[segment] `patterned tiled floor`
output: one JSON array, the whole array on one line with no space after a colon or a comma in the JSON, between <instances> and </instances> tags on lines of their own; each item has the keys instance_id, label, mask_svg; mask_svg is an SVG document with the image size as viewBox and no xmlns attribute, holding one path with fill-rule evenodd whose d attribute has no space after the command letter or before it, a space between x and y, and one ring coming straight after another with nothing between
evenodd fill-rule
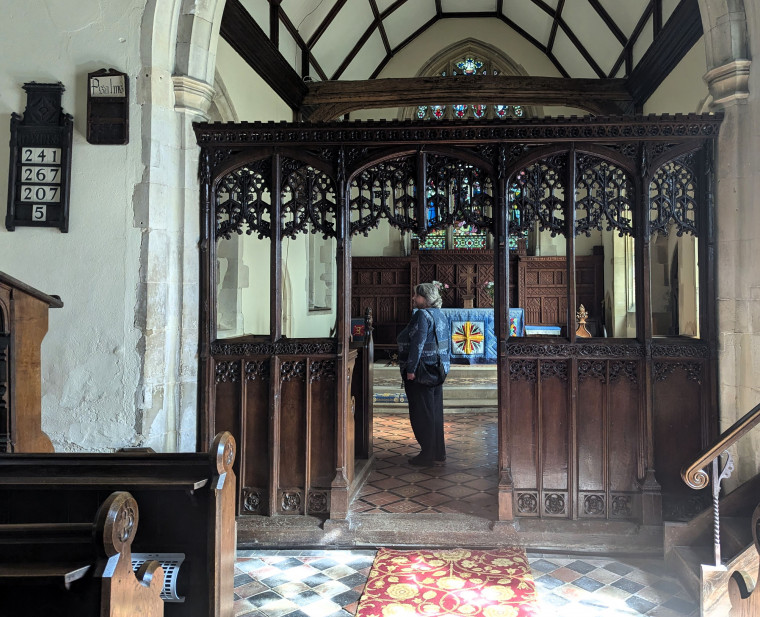
<instances>
[{"instance_id":1,"label":"patterned tiled floor","mask_svg":"<svg viewBox=\"0 0 760 617\"><path fill-rule=\"evenodd\" d=\"M376 457L375 469L351 507L351 514L368 513L461 513L475 515L492 520L497 517L497 413L446 414L444 428L447 451L446 465L439 467L418 468L409 465L408 458L419 453L419 447L412 433L407 414L376 412L374 416L374 446Z\"/></svg>"},{"instance_id":2,"label":"patterned tiled floor","mask_svg":"<svg viewBox=\"0 0 760 617\"><path fill-rule=\"evenodd\" d=\"M260 551L240 550L238 554L235 583L235 617L347 617L354 614L375 554L375 550L335 551ZM542 617L609 617L645 615L656 617L680 617L698 615L698 608L688 597L677 582L668 575L661 561L649 560L633 561L540 555L528 553L536 585Z\"/></svg>"}]
</instances>

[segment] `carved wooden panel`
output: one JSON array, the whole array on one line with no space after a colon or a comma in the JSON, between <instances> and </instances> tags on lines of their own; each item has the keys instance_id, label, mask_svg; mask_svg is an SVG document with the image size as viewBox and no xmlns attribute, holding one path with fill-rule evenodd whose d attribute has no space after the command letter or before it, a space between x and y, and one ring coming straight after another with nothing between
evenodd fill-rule
<instances>
[{"instance_id":1,"label":"carved wooden panel","mask_svg":"<svg viewBox=\"0 0 760 617\"><path fill-rule=\"evenodd\" d=\"M684 463L694 459L707 444L702 423L706 414L703 408L708 398L703 390L704 376L704 361L697 358L671 358L655 358L653 362L653 381L652 386L654 393L653 420L654 428L654 453L656 477L662 488L663 496L663 514L666 520L689 519L709 504L709 489L702 491L703 495L689 488L680 478L680 470ZM673 440L677 434L677 448Z\"/></svg>"},{"instance_id":2,"label":"carved wooden panel","mask_svg":"<svg viewBox=\"0 0 760 617\"><path fill-rule=\"evenodd\" d=\"M519 516L578 518L635 518L640 515L638 479L641 463L639 446L643 438L641 416L643 409L639 393L639 380L643 359L610 358L619 347L584 345L528 345L510 344L508 365L509 391L509 450L516 496L514 515ZM533 357L520 357L512 351L532 352Z\"/></svg>"},{"instance_id":3,"label":"carved wooden panel","mask_svg":"<svg viewBox=\"0 0 760 617\"><path fill-rule=\"evenodd\" d=\"M566 328L568 311L567 302L567 260L564 256L546 257L517 256L518 266L517 283L518 305L525 309L525 323L531 325L551 325ZM589 322L592 333L596 335L601 316L604 285L603 255L597 255L576 257L576 291L578 304L584 304L589 313Z\"/></svg>"},{"instance_id":4,"label":"carved wooden panel","mask_svg":"<svg viewBox=\"0 0 760 617\"><path fill-rule=\"evenodd\" d=\"M372 308L375 319L375 343L380 346L395 346L395 336L406 324L411 314L410 298L417 283L435 280L450 286L442 291L443 306L448 308L463 307L465 294L473 294L475 308L494 306L484 287L485 283L494 280L494 256L491 250L464 251L444 250L413 251L409 258L379 257L354 257L352 264L352 315L363 315L366 308ZM566 330L567 311L567 263L564 257L536 257L511 254L510 259L510 305L525 309L525 324L559 326ZM602 255L576 257L576 283L578 302L583 303L589 313L589 327L596 336L601 315L604 288Z\"/></svg>"},{"instance_id":5,"label":"carved wooden panel","mask_svg":"<svg viewBox=\"0 0 760 617\"><path fill-rule=\"evenodd\" d=\"M303 514L306 507L308 513L325 514L329 512L331 484L335 476L336 454L337 357L334 353L334 342L325 340L291 340L277 343L215 343L213 400L216 430L230 430L240 444L245 444L235 468L238 478L238 514ZM270 351L270 356L250 352ZM348 468L353 471L352 461Z\"/></svg>"}]
</instances>

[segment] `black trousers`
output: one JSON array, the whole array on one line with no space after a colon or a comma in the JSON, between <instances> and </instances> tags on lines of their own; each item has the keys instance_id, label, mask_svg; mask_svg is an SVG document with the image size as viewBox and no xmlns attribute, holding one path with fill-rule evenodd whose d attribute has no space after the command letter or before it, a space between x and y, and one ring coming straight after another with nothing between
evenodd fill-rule
<instances>
[{"instance_id":1,"label":"black trousers","mask_svg":"<svg viewBox=\"0 0 760 617\"><path fill-rule=\"evenodd\" d=\"M414 435L421 448L420 457L427 460L442 461L446 459L444 436L443 401L442 385L434 386L427 386L418 384L414 381L403 380L408 401L410 421Z\"/></svg>"}]
</instances>

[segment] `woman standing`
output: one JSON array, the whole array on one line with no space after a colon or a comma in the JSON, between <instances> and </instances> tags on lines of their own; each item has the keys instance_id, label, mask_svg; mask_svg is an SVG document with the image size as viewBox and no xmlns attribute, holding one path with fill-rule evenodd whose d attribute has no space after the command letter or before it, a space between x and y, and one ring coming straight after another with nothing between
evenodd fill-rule
<instances>
[{"instance_id":1,"label":"woman standing","mask_svg":"<svg viewBox=\"0 0 760 617\"><path fill-rule=\"evenodd\" d=\"M411 426L421 449L420 453L408 461L414 466L429 466L443 463L446 459L443 422L443 400L442 385L424 385L416 381L420 363L426 363L434 373L439 356L445 372L448 373L450 364L449 351L449 335L447 323L440 308L442 303L439 287L432 283L423 283L416 286L412 305L418 310L414 312L408 325L397 337L400 369L408 401Z\"/></svg>"}]
</instances>

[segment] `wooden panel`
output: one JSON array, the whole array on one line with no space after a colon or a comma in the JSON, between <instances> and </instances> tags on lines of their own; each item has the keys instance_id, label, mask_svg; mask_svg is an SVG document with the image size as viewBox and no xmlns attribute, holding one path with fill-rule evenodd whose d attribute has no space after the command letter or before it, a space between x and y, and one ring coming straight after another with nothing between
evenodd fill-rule
<instances>
[{"instance_id":1,"label":"wooden panel","mask_svg":"<svg viewBox=\"0 0 760 617\"><path fill-rule=\"evenodd\" d=\"M269 410L270 375L270 358L263 358L246 359L244 373L245 383L244 424L245 442L245 448L241 457L241 486L259 490L261 496L266 495L266 488L269 484L270 468L270 433ZM262 512L266 510L266 504L262 502Z\"/></svg>"},{"instance_id":2,"label":"wooden panel","mask_svg":"<svg viewBox=\"0 0 760 617\"><path fill-rule=\"evenodd\" d=\"M606 360L594 360L583 366L591 368L587 374L580 373L578 381L577 410L577 449L578 473L577 486L580 491L604 491L605 469L604 465L606 432L605 428L606 408Z\"/></svg>"},{"instance_id":3,"label":"wooden panel","mask_svg":"<svg viewBox=\"0 0 760 617\"><path fill-rule=\"evenodd\" d=\"M445 250L413 251L409 258L383 257L353 258L352 313L356 316L363 315L366 308L372 307L375 317L375 343L380 346L391 346L395 344L395 335L407 324L410 314L410 299L414 285L435 279L450 286L442 292L444 307L462 307L466 293L475 294L475 308L492 307L492 301L482 288L485 283L494 280L494 256L492 250L463 251ZM567 313L567 266L565 257L534 257L512 253L510 257L510 305L525 308L525 324L559 326L566 329ZM590 314L590 326L594 334L600 316L603 293L603 255L576 257L578 302L585 305ZM414 281L410 279L410 272L417 270L418 274ZM375 280L374 286L366 284L367 280ZM366 272L374 272L374 276L369 276Z\"/></svg>"},{"instance_id":4,"label":"wooden panel","mask_svg":"<svg viewBox=\"0 0 760 617\"><path fill-rule=\"evenodd\" d=\"M527 375L532 374L532 378L512 378L509 385L510 399L510 426L509 445L511 456L514 486L519 489L536 489L538 485L537 480L537 446L538 442L536 400L536 360L516 360L510 362L509 374L520 374L523 367L527 369Z\"/></svg>"},{"instance_id":5,"label":"wooden panel","mask_svg":"<svg viewBox=\"0 0 760 617\"><path fill-rule=\"evenodd\" d=\"M316 381L310 384L311 392L311 428L310 465L311 485L315 487L329 488L335 475L335 448L336 442L335 411L337 403L336 396L336 383L334 375L333 378Z\"/></svg>"},{"instance_id":6,"label":"wooden panel","mask_svg":"<svg viewBox=\"0 0 760 617\"><path fill-rule=\"evenodd\" d=\"M653 376L654 404L653 410L654 422L654 457L656 477L662 488L663 498L663 514L666 519L683 519L692 517L710 502L705 490L704 503L700 494L686 486L680 477L680 469L687 461L694 460L704 445L702 441L702 406L703 394L700 381L704 380L702 362L654 360ZM677 444L673 441L677 435Z\"/></svg>"},{"instance_id":7,"label":"wooden panel","mask_svg":"<svg viewBox=\"0 0 760 617\"><path fill-rule=\"evenodd\" d=\"M284 499L278 499L275 511L287 513L301 513L303 506L303 489L305 485L306 437L306 406L305 359L283 358L281 371L279 432L275 436L274 447L278 462L278 476L275 482L278 489L290 491L297 496L297 504L283 508Z\"/></svg>"},{"instance_id":8,"label":"wooden panel","mask_svg":"<svg viewBox=\"0 0 760 617\"><path fill-rule=\"evenodd\" d=\"M49 438L41 429L41 345L48 328L48 309L63 307L61 300L47 295L5 274L0 271L0 302L3 306L4 319L7 323L0 325L0 335L4 335L4 375L0 380L7 379L6 384L0 388L0 419L0 442L5 450L16 452L53 452L54 448Z\"/></svg>"},{"instance_id":9,"label":"wooden panel","mask_svg":"<svg viewBox=\"0 0 760 617\"><path fill-rule=\"evenodd\" d=\"M567 361L541 361L541 407L542 483L545 490L568 490L568 471L569 451L568 440L569 418Z\"/></svg>"},{"instance_id":10,"label":"wooden panel","mask_svg":"<svg viewBox=\"0 0 760 617\"><path fill-rule=\"evenodd\" d=\"M608 442L609 488L613 491L637 491L638 461L638 449L633 436L640 435L643 424L639 417L644 415L640 410L639 374L642 374L640 363L635 361L610 360L610 383L608 387L609 405L609 433Z\"/></svg>"}]
</instances>

